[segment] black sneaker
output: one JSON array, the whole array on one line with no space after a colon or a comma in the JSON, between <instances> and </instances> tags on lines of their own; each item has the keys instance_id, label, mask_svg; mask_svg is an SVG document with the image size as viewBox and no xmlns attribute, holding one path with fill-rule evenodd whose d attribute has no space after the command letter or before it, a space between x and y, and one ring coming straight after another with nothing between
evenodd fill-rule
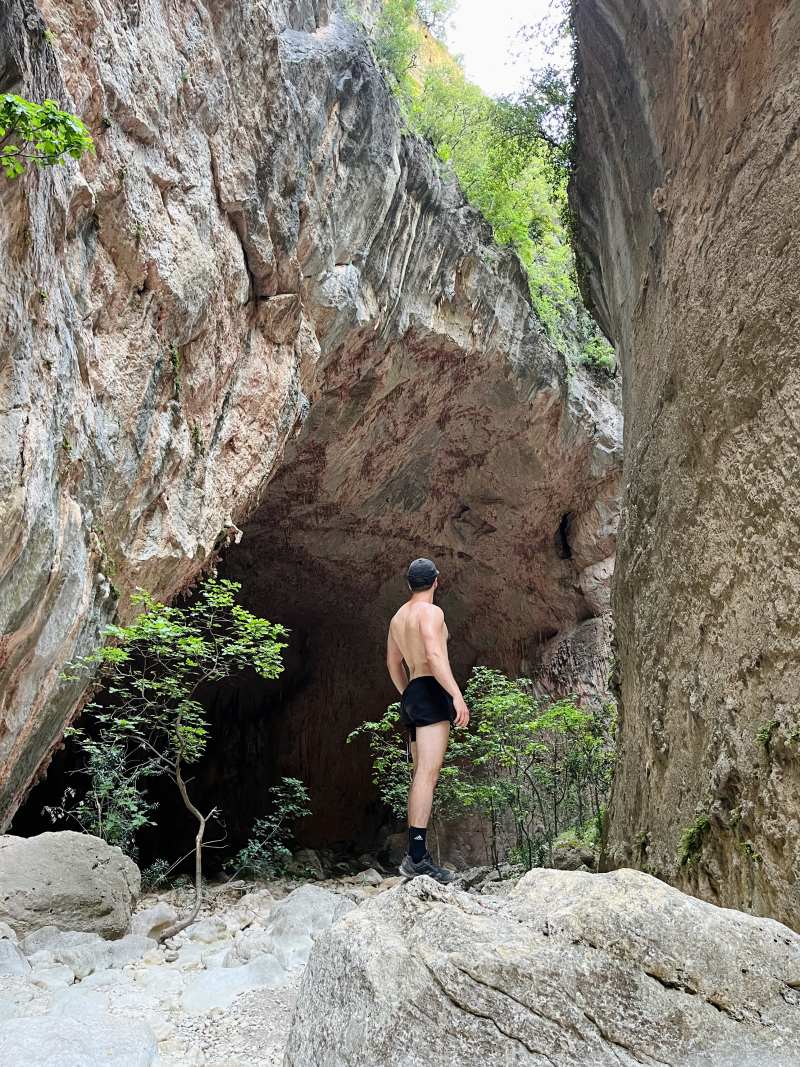
<instances>
[{"instance_id":1,"label":"black sneaker","mask_svg":"<svg viewBox=\"0 0 800 1067\"><path fill-rule=\"evenodd\" d=\"M429 853L426 853L418 864L412 861L410 854L406 854L399 868L399 872L406 880L422 875L426 875L443 884L448 884L456 880L456 875L449 871L434 864Z\"/></svg>"}]
</instances>

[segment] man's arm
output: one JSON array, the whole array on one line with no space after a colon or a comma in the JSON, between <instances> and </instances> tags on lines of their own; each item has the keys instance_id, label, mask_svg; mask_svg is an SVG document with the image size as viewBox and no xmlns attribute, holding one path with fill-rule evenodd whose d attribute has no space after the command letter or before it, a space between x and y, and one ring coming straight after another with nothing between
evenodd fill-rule
<instances>
[{"instance_id":1,"label":"man's arm","mask_svg":"<svg viewBox=\"0 0 800 1067\"><path fill-rule=\"evenodd\" d=\"M434 676L453 698L456 714L455 725L466 726L469 721L469 712L459 687L451 671L444 633L444 615L441 609L431 604L423 613L420 625L420 631L424 644L426 659L430 666Z\"/></svg>"},{"instance_id":2,"label":"man's arm","mask_svg":"<svg viewBox=\"0 0 800 1067\"><path fill-rule=\"evenodd\" d=\"M387 667L392 680L399 693L402 694L408 683L406 672L404 668L402 654L396 642L393 637L390 628L387 643Z\"/></svg>"}]
</instances>

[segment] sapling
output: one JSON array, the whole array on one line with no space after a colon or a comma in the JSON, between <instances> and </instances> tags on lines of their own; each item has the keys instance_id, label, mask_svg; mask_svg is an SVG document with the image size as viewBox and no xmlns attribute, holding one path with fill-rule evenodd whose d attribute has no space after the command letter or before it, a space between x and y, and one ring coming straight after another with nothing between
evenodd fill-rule
<instances>
[{"instance_id":1,"label":"sapling","mask_svg":"<svg viewBox=\"0 0 800 1067\"><path fill-rule=\"evenodd\" d=\"M267 680L277 677L283 668L281 656L288 630L254 615L235 601L240 584L208 577L200 586L196 599L184 608L164 605L143 589L130 598L144 610L128 625L106 627L109 642L71 667L100 668L107 701L87 705L97 726L97 744L124 748L129 762L135 761L141 774L163 774L174 782L182 803L197 823L195 842L195 895L191 912L162 933L161 940L171 937L195 920L202 902L202 847L207 823L219 810L201 811L192 798L187 769L198 762L206 750L209 739L208 715L199 696L202 686L223 680L248 667Z\"/></svg>"}]
</instances>

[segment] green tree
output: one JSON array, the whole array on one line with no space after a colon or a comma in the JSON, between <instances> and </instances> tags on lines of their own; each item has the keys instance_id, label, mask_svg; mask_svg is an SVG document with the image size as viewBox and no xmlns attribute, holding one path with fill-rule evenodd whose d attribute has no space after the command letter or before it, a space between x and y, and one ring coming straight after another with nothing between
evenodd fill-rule
<instances>
[{"instance_id":1,"label":"green tree","mask_svg":"<svg viewBox=\"0 0 800 1067\"><path fill-rule=\"evenodd\" d=\"M459 63L441 48L426 49L422 27L429 15L415 0L385 0L375 31L375 55L390 76L410 130L429 141L442 162L453 170L468 201L487 219L497 243L514 247L527 272L533 307L554 345L572 362L583 362L610 374L616 366L613 350L585 309L578 288L569 230L566 189L571 164L573 84L571 74L554 62L533 73L519 94L495 100L467 80ZM570 34L566 13L549 30L554 50Z\"/></svg>"},{"instance_id":2,"label":"green tree","mask_svg":"<svg viewBox=\"0 0 800 1067\"><path fill-rule=\"evenodd\" d=\"M0 165L8 178L13 179L23 172L26 165L34 165L40 168L62 164L68 156L79 160L85 152L94 152L93 141L82 121L74 115L59 108L55 101L47 99L40 105L13 94L0 94Z\"/></svg>"},{"instance_id":3,"label":"green tree","mask_svg":"<svg viewBox=\"0 0 800 1067\"><path fill-rule=\"evenodd\" d=\"M287 629L250 613L235 600L240 584L207 577L200 586L196 600L185 608L165 605L141 589L131 599L143 609L129 626L107 626L105 633L112 641L71 666L95 669L99 665L109 705L93 703L88 706L97 728L96 743L108 749L125 749L129 773L136 762L139 778L153 774L167 775L175 784L183 805L198 824L195 842L195 897L192 912L163 933L162 939L172 936L196 919L202 900L202 846L207 822L218 813L216 807L204 814L191 799L186 771L203 756L210 736L205 708L198 696L202 686L223 680L248 667L267 680L280 674Z\"/></svg>"}]
</instances>

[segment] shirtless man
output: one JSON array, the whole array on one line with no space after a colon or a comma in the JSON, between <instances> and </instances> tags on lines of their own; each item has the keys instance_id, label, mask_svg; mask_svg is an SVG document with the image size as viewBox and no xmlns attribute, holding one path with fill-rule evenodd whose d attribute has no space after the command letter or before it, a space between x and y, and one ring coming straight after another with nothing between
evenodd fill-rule
<instances>
[{"instance_id":1,"label":"shirtless man","mask_svg":"<svg viewBox=\"0 0 800 1067\"><path fill-rule=\"evenodd\" d=\"M426 847L426 835L434 791L447 747L451 722L461 728L469 723L469 711L450 668L447 649L448 633L442 610L433 604L439 573L432 560L421 558L413 561L406 572L411 597L396 613L390 623L387 647L387 666L393 682L401 695L401 720L408 731L414 771L408 802L409 851L398 870L408 879L425 873L443 884L453 880L453 874L434 864Z\"/></svg>"}]
</instances>

